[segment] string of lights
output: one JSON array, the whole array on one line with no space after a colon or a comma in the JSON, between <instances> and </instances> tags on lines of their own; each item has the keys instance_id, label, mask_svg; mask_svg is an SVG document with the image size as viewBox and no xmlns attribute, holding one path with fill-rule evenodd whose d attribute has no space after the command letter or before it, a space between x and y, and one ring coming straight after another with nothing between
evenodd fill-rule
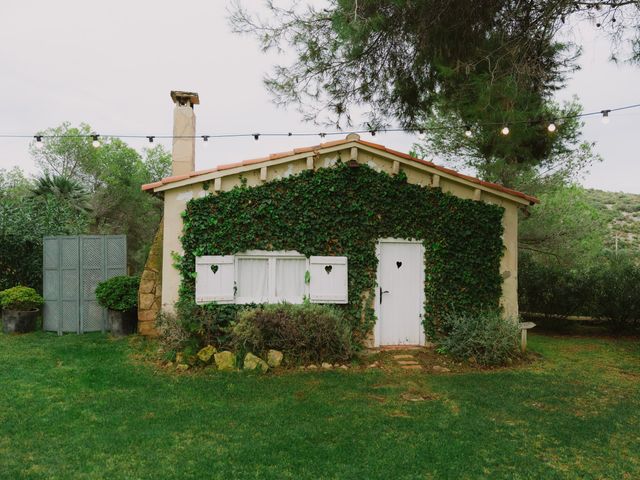
<instances>
[{"instance_id":1,"label":"string of lights","mask_svg":"<svg viewBox=\"0 0 640 480\"><path fill-rule=\"evenodd\" d=\"M383 127L381 128L372 128L322 132L253 133L226 133L199 135L151 135L129 134L76 134L49 135L45 134L30 135L22 134L0 134L0 138L26 138L35 139L36 148L43 148L45 139L54 138L91 138L93 147L97 148L101 146L101 140L116 138L123 139L146 139L150 143L154 143L155 139L201 139L206 146L210 139L252 137L257 141L262 137L305 137L318 136L322 138L339 135L352 134L368 134L400 132L407 133L418 133L420 138L424 138L426 129L422 127L409 128L393 127ZM607 125L610 121L610 113L626 110L640 108L640 103L620 107L604 109L595 111L565 116L544 120L518 120L510 122L486 122L476 123L476 126L499 127L500 135L509 136L512 126L524 124L545 124L549 133L555 132L562 121L567 119L588 117L600 115L603 123ZM467 138L473 137L474 133L472 125L464 125L464 134ZM446 126L430 127L430 130L450 128Z\"/></svg>"}]
</instances>

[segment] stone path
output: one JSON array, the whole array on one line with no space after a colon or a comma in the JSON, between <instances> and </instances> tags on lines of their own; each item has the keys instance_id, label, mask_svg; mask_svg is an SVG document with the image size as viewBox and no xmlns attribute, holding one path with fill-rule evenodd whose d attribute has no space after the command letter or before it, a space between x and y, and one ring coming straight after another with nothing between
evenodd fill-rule
<instances>
[{"instance_id":1,"label":"stone path","mask_svg":"<svg viewBox=\"0 0 640 480\"><path fill-rule=\"evenodd\" d=\"M413 354L396 354L398 355L393 355L393 359L398 366L403 369L410 370L422 370L422 366L418 363Z\"/></svg>"}]
</instances>

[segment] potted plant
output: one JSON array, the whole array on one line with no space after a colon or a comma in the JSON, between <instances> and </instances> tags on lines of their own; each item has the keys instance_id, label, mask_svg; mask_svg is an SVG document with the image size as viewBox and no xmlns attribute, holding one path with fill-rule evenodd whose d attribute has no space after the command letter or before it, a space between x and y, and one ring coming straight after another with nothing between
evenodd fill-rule
<instances>
[{"instance_id":1,"label":"potted plant","mask_svg":"<svg viewBox=\"0 0 640 480\"><path fill-rule=\"evenodd\" d=\"M108 320L112 335L120 336L135 333L137 322L138 291L140 280L139 276L117 276L99 284L96 289L95 293L99 304L108 309Z\"/></svg>"},{"instance_id":2,"label":"potted plant","mask_svg":"<svg viewBox=\"0 0 640 480\"><path fill-rule=\"evenodd\" d=\"M3 333L24 333L34 331L36 327L36 322L39 312L39 308L43 305L44 301L43 297L32 288L21 286L16 286L0 292L0 306L2 310Z\"/></svg>"}]
</instances>

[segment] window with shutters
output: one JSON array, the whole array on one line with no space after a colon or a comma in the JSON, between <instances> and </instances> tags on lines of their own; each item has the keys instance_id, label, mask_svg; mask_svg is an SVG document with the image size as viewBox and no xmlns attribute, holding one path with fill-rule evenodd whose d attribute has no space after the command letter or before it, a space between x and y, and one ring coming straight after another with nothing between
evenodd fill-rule
<instances>
[{"instance_id":1,"label":"window with shutters","mask_svg":"<svg viewBox=\"0 0 640 480\"><path fill-rule=\"evenodd\" d=\"M281 302L296 303L302 303L308 293L305 278L308 266L306 256L294 251L281 251L277 252L261 251L250 251L236 255L236 283L237 291L235 302L239 304L256 303L277 303Z\"/></svg>"},{"instance_id":2,"label":"window with shutters","mask_svg":"<svg viewBox=\"0 0 640 480\"><path fill-rule=\"evenodd\" d=\"M196 258L196 302L200 304L209 302L242 304L257 303L303 303L305 296L315 303L347 303L347 257L332 257L328 256L307 258L296 251L249 251L233 256L205 256Z\"/></svg>"}]
</instances>

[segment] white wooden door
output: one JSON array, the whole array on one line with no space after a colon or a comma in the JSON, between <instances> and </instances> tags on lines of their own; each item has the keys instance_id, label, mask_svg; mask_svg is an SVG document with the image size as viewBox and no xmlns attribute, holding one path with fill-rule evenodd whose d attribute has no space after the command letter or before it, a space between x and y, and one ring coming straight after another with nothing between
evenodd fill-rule
<instances>
[{"instance_id":1,"label":"white wooden door","mask_svg":"<svg viewBox=\"0 0 640 480\"><path fill-rule=\"evenodd\" d=\"M377 295L378 308L377 309L379 326L377 333L376 344L383 345L419 345L424 344L424 333L421 321L422 317L424 292L424 258L422 243L399 240L382 240L379 244L378 290Z\"/></svg>"}]
</instances>

